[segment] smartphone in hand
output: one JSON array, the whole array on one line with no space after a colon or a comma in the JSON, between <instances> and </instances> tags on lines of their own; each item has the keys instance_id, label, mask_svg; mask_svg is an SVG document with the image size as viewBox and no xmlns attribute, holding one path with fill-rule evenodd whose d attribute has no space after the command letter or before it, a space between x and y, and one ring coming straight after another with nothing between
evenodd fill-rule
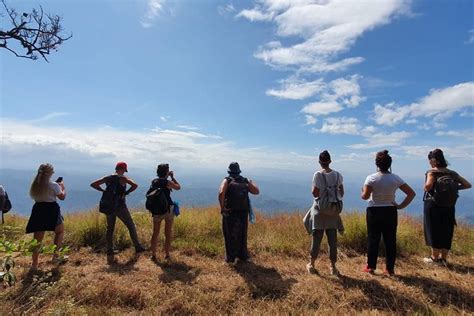
<instances>
[{"instance_id":1,"label":"smartphone in hand","mask_svg":"<svg viewBox=\"0 0 474 316\"><path fill-rule=\"evenodd\" d=\"M62 183L63 181L63 177L58 177L55 182L58 183Z\"/></svg>"}]
</instances>

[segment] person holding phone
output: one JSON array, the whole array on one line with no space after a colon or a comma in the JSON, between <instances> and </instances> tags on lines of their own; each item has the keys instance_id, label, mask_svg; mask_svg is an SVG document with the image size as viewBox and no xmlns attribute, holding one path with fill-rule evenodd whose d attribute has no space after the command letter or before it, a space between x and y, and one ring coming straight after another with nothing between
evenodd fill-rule
<instances>
[{"instance_id":1,"label":"person holding phone","mask_svg":"<svg viewBox=\"0 0 474 316\"><path fill-rule=\"evenodd\" d=\"M153 232L151 240L151 250L152 254L151 259L156 262L158 261L157 255L158 241L162 221L165 220L165 241L164 246L165 260L170 260L170 254L172 234L172 227L174 219L174 203L171 198L171 190L181 190L180 185L174 176L174 172L169 169L169 164L159 164L157 167L157 178L152 181L149 191L158 189L162 189L168 202L168 208L164 214L153 214Z\"/></svg>"},{"instance_id":2,"label":"person holding phone","mask_svg":"<svg viewBox=\"0 0 474 316\"><path fill-rule=\"evenodd\" d=\"M33 233L33 237L41 244L46 231L55 231L54 243L56 246L56 250L53 256L53 263L61 263L63 259L60 259L56 252L61 249L64 236L64 228L63 219L57 199L63 200L67 197L64 183L61 176L54 182L51 181L51 177L54 173L54 169L51 164L47 163L39 166L37 173L30 187L30 196L35 202L33 206L30 218L26 227L26 233ZM39 251L40 245L34 249L32 256L32 269L38 269Z\"/></svg>"}]
</instances>

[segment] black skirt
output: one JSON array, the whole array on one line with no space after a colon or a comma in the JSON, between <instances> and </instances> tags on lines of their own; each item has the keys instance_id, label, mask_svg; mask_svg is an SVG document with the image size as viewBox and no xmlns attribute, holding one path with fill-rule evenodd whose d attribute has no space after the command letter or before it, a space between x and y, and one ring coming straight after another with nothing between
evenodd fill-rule
<instances>
[{"instance_id":1,"label":"black skirt","mask_svg":"<svg viewBox=\"0 0 474 316\"><path fill-rule=\"evenodd\" d=\"M43 231L55 231L56 227L62 223L63 223L63 219L61 215L60 208L57 202L36 202L33 207L32 212L26 227L26 233L38 232Z\"/></svg>"},{"instance_id":2,"label":"black skirt","mask_svg":"<svg viewBox=\"0 0 474 316\"><path fill-rule=\"evenodd\" d=\"M424 202L424 233L426 245L436 249L451 249L454 230L454 226L456 225L455 216L455 207L439 207L434 201L428 200Z\"/></svg>"}]
</instances>

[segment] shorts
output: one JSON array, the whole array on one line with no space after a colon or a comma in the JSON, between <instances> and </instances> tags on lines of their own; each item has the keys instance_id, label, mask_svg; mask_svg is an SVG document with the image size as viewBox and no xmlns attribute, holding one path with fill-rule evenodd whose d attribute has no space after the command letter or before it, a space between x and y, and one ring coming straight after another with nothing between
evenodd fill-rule
<instances>
[{"instance_id":1,"label":"shorts","mask_svg":"<svg viewBox=\"0 0 474 316\"><path fill-rule=\"evenodd\" d=\"M162 220L169 221L173 221L175 216L174 213L174 205L172 205L171 204L170 209L167 213L159 215L153 215L153 222L161 222Z\"/></svg>"}]
</instances>

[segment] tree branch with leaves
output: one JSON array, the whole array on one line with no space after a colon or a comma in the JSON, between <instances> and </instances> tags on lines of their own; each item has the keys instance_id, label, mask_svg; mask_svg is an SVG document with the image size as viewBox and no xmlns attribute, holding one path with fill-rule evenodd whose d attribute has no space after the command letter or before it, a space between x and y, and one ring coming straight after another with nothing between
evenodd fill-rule
<instances>
[{"instance_id":1,"label":"tree branch with leaves","mask_svg":"<svg viewBox=\"0 0 474 316\"><path fill-rule=\"evenodd\" d=\"M38 9L34 9L29 13L24 13L20 14L14 9L8 7L5 0L1 0L1 8L0 16L2 23L7 25L0 25L0 48L4 48L18 57L35 60L41 57L48 62L47 56L53 51L57 51L59 46L73 35L65 36L61 34L63 30L61 23L63 19L57 15L45 14L41 5Z\"/></svg>"}]
</instances>

